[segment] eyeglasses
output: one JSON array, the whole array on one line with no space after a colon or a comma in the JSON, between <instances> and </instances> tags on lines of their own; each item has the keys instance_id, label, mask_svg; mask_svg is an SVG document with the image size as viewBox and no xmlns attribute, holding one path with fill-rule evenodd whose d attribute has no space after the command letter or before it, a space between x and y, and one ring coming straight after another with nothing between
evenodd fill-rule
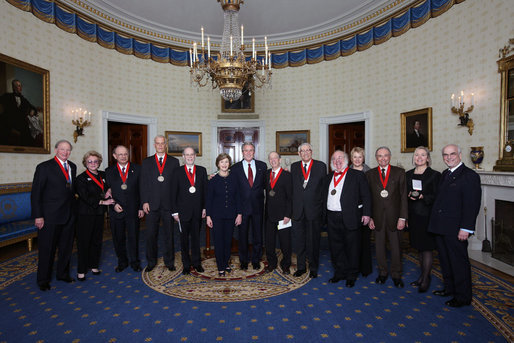
<instances>
[{"instance_id":1,"label":"eyeglasses","mask_svg":"<svg viewBox=\"0 0 514 343\"><path fill-rule=\"evenodd\" d=\"M87 163L90 164L99 164L99 161L97 160L88 160Z\"/></svg>"},{"instance_id":2,"label":"eyeglasses","mask_svg":"<svg viewBox=\"0 0 514 343\"><path fill-rule=\"evenodd\" d=\"M300 150L300 153L305 153L312 152L312 150L310 149L306 150Z\"/></svg>"}]
</instances>

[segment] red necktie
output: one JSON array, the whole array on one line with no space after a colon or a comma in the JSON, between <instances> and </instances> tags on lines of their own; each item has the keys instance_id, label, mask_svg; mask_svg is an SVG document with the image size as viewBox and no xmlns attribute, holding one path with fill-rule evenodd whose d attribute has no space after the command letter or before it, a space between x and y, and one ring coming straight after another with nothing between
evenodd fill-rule
<instances>
[{"instance_id":1,"label":"red necktie","mask_svg":"<svg viewBox=\"0 0 514 343\"><path fill-rule=\"evenodd\" d=\"M253 172L251 166L250 162L249 164L248 162L248 180L250 187L253 187Z\"/></svg>"}]
</instances>

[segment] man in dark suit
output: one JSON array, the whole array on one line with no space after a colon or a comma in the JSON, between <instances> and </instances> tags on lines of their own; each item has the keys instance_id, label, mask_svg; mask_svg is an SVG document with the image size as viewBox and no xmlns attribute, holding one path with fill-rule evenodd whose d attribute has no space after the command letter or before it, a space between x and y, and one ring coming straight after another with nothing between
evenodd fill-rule
<instances>
[{"instance_id":1,"label":"man in dark suit","mask_svg":"<svg viewBox=\"0 0 514 343\"><path fill-rule=\"evenodd\" d=\"M420 131L421 127L421 123L420 120L415 120L413 124L413 130L407 136L407 143L406 147L409 148L415 148L421 146L427 147L428 143L426 138L424 134Z\"/></svg>"},{"instance_id":2,"label":"man in dark suit","mask_svg":"<svg viewBox=\"0 0 514 343\"><path fill-rule=\"evenodd\" d=\"M172 206L173 219L179 224L181 241L181 251L184 275L189 274L192 265L197 272L203 272L204 270L201 264L200 243L200 234L202 219L206 217L205 200L207 188L207 172L205 168L201 166L195 165L196 152L192 147L186 147L183 152L184 165L175 169L171 184ZM191 244L191 254L189 248Z\"/></svg>"},{"instance_id":3,"label":"man in dark suit","mask_svg":"<svg viewBox=\"0 0 514 343\"><path fill-rule=\"evenodd\" d=\"M442 149L443 160L448 167L442 174L437 196L433 205L428 230L436 235L436 243L444 281L444 289L434 291L434 295L445 296L454 296L451 300L446 301L446 305L453 307L459 307L471 304L472 294L471 268L467 251L469 235L474 233L477 216L479 212L481 201L481 184L479 175L461 162L461 150L459 146L450 143Z\"/></svg>"},{"instance_id":4,"label":"man in dark suit","mask_svg":"<svg viewBox=\"0 0 514 343\"><path fill-rule=\"evenodd\" d=\"M388 270L386 252L386 240L389 241L391 257L391 261L390 274L396 287L401 288L404 286L401 276L402 272L401 249L400 244L401 238L400 233L404 229L408 213L408 202L405 171L401 168L390 165L391 153L389 147L381 147L376 150L375 156L379 166L370 170L366 174L371 192L373 209L372 214L372 218L369 225L370 229L375 230L375 237L376 257L378 265L379 274L376 280L376 284L384 284L388 275Z\"/></svg>"},{"instance_id":5,"label":"man in dark suit","mask_svg":"<svg viewBox=\"0 0 514 343\"><path fill-rule=\"evenodd\" d=\"M6 93L0 97L0 117L3 125L0 128L0 144L20 146L33 146L35 142L30 133L29 122L27 116L36 114L37 110L22 94L22 85L20 81L16 79L12 81L12 93Z\"/></svg>"},{"instance_id":6,"label":"man in dark suit","mask_svg":"<svg viewBox=\"0 0 514 343\"><path fill-rule=\"evenodd\" d=\"M306 272L306 262L308 259L311 278L316 278L318 274L320 241L320 232L322 223L323 207L323 180L327 173L327 169L326 164L320 161L312 159L312 146L308 143L303 143L298 147L298 151L301 161L294 162L291 167L293 190L293 239L297 248L297 269L293 276L300 277Z\"/></svg>"},{"instance_id":7,"label":"man in dark suit","mask_svg":"<svg viewBox=\"0 0 514 343\"><path fill-rule=\"evenodd\" d=\"M284 226L289 224L292 216L292 183L291 174L281 168L281 162L280 155L276 152L271 152L268 157L271 168L266 173L266 219L265 244L267 261L268 261L267 271L272 272L277 266L277 256L275 252L277 231L279 239L282 256L281 265L282 273L286 275L290 273L291 259L291 227L286 227L280 228L279 224Z\"/></svg>"},{"instance_id":8,"label":"man in dark suit","mask_svg":"<svg viewBox=\"0 0 514 343\"><path fill-rule=\"evenodd\" d=\"M240 265L242 270L246 270L250 260L254 269L257 270L260 268L260 261L262 253L262 227L264 204L265 175L267 168L266 163L254 159L255 149L254 144L250 142L245 142L242 147L243 156L243 160L231 167L231 172L235 173L239 186L242 213L243 215L242 222L239 228L239 240L238 244ZM250 258L248 240L250 225L252 232L252 254Z\"/></svg>"},{"instance_id":9,"label":"man in dark suit","mask_svg":"<svg viewBox=\"0 0 514 343\"><path fill-rule=\"evenodd\" d=\"M176 270L175 266L174 231L173 222L171 214L172 198L173 194L170 192L174 169L179 166L179 161L175 157L171 156L166 153L166 140L164 136L158 135L154 139L155 154L144 159L142 163L142 169L140 181L140 187L141 201L143 205L143 210L147 217L146 240L146 252L147 266L145 271L149 272L153 270L157 263L158 253L158 243L159 231L161 219L163 223L162 230L163 243L164 251L163 258L165 266L171 271Z\"/></svg>"},{"instance_id":10,"label":"man in dark suit","mask_svg":"<svg viewBox=\"0 0 514 343\"><path fill-rule=\"evenodd\" d=\"M112 233L114 246L118 261L118 265L115 269L116 272L122 272L129 264L135 272L141 271L139 255L139 218L143 218L144 214L141 208L139 189L140 166L129 162L129 150L125 147L121 145L114 148L113 155L117 162L115 165L111 166L106 169L106 181L111 187L112 197L115 201L114 205L109 207L110 225Z\"/></svg>"},{"instance_id":11,"label":"man in dark suit","mask_svg":"<svg viewBox=\"0 0 514 343\"><path fill-rule=\"evenodd\" d=\"M32 185L31 198L32 217L35 218L35 225L38 229L38 259L37 282L39 287L42 291L49 290L56 249L58 249L58 257L56 279L69 283L74 281L69 274L70 261L73 245L75 216L74 211L74 190L76 174L76 165L68 159L72 150L72 144L66 140L59 140L55 145L55 157L39 164L36 168Z\"/></svg>"},{"instance_id":12,"label":"man in dark suit","mask_svg":"<svg viewBox=\"0 0 514 343\"><path fill-rule=\"evenodd\" d=\"M334 273L333 277L328 282L335 283L341 280L346 280L346 287L354 287L359 271L359 264L361 241L361 226L369 223L371 212L371 197L368 184L364 173L348 168L348 157L346 153L336 149L331 158L331 167L334 172L330 173L326 176L323 190L325 202L329 246Z\"/></svg>"}]
</instances>

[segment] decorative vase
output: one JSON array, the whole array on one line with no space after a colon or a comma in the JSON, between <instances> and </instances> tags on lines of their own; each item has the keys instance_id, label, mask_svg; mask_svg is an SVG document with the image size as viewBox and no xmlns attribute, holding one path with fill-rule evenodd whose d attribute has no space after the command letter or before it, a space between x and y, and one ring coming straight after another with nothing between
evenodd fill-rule
<instances>
[{"instance_id":1,"label":"decorative vase","mask_svg":"<svg viewBox=\"0 0 514 343\"><path fill-rule=\"evenodd\" d=\"M477 170L481 170L480 165L482 163L484 156L483 146L479 146L481 147L471 147L470 157L472 162L475 166L476 171Z\"/></svg>"}]
</instances>

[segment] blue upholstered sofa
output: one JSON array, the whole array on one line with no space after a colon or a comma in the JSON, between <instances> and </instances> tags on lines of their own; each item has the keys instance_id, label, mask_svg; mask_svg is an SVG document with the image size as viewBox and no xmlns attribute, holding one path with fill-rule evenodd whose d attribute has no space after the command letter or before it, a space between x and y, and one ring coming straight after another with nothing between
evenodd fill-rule
<instances>
[{"instance_id":1,"label":"blue upholstered sofa","mask_svg":"<svg viewBox=\"0 0 514 343\"><path fill-rule=\"evenodd\" d=\"M20 241L27 240L28 250L32 251L32 239L37 236L37 229L34 224L34 219L31 218L31 206L30 201L31 183L18 183L14 184L0 184L0 247L6 246Z\"/></svg>"}]
</instances>

